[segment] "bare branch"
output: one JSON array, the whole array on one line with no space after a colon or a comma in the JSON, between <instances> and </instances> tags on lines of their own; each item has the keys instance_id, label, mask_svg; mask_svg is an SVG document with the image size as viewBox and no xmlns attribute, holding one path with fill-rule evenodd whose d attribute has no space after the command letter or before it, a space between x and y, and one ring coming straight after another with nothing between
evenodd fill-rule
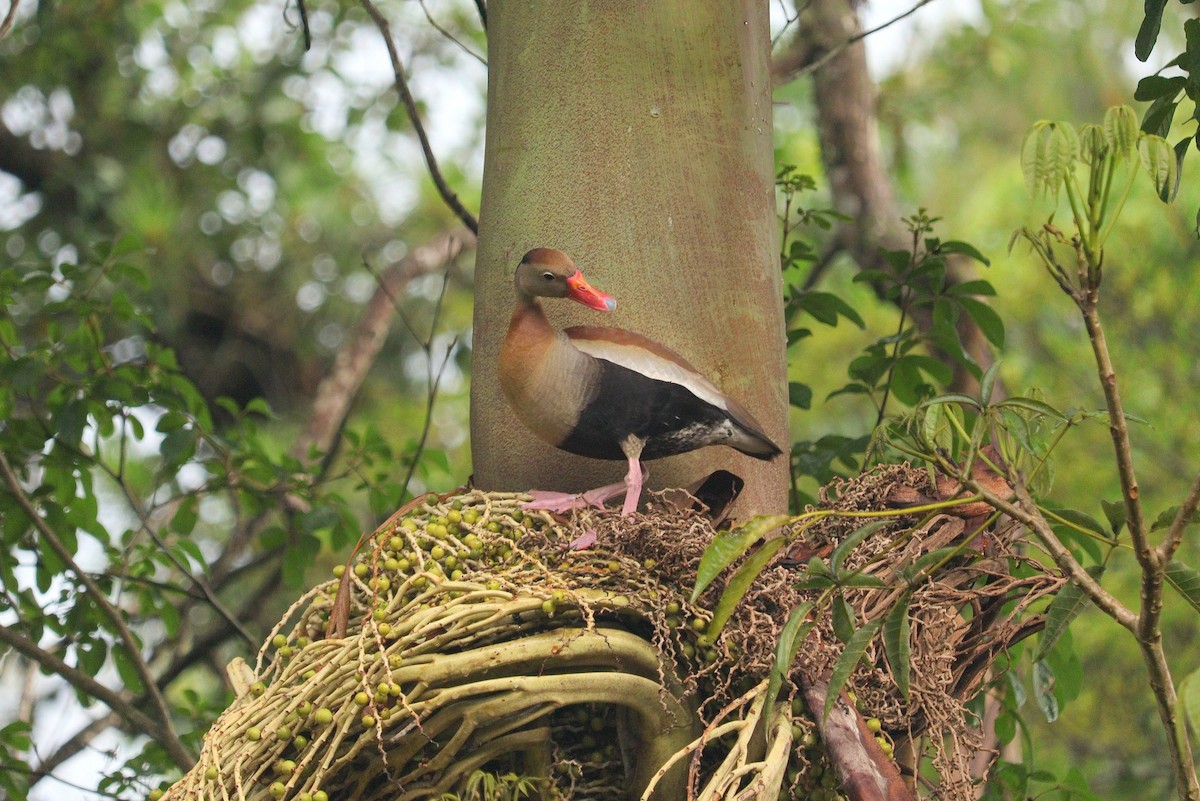
<instances>
[{"instance_id":1,"label":"bare branch","mask_svg":"<svg viewBox=\"0 0 1200 801\"><path fill-rule=\"evenodd\" d=\"M772 67L773 82L777 86L798 79L819 69L849 46L867 37L883 30L910 16L934 0L919 0L913 6L900 14L872 28L855 33L816 57L816 49L803 43L790 55L776 60Z\"/></svg>"},{"instance_id":2,"label":"bare branch","mask_svg":"<svg viewBox=\"0 0 1200 801\"><path fill-rule=\"evenodd\" d=\"M432 242L414 249L399 263L391 266L377 275L377 288L335 359L333 366L317 388L309 424L305 433L297 442L291 454L302 459L311 450L333 454L337 432L341 430L364 380L380 351L396 311L394 297L400 286L414 277L431 271L441 264L447 253L456 255L474 246L475 235L463 230L436 237Z\"/></svg>"},{"instance_id":3,"label":"bare branch","mask_svg":"<svg viewBox=\"0 0 1200 801\"><path fill-rule=\"evenodd\" d=\"M140 646L127 625L121 612L111 602L87 572L82 569L39 513L22 487L20 482L4 454L0 453L0 473L14 498L44 540L71 570L92 596L93 601L109 620L125 648L132 663L161 722L153 731L162 731L160 743L176 763L185 770L191 766L193 759L183 746L174 730L169 710L142 655Z\"/></svg>"},{"instance_id":4,"label":"bare branch","mask_svg":"<svg viewBox=\"0 0 1200 801\"><path fill-rule=\"evenodd\" d=\"M116 692L85 673L69 665L58 657L40 648L34 643L8 626L0 626L0 641L52 672L60 676L74 687L101 701L133 727L153 738L170 754L180 768L185 771L190 768L194 760L184 752L173 730L143 713L129 701Z\"/></svg>"},{"instance_id":5,"label":"bare branch","mask_svg":"<svg viewBox=\"0 0 1200 801\"><path fill-rule=\"evenodd\" d=\"M468 55L486 67L487 63L486 59L472 50L437 22L432 15L427 6L425 0L419 0L421 8L429 24L444 37L453 43Z\"/></svg>"},{"instance_id":6,"label":"bare branch","mask_svg":"<svg viewBox=\"0 0 1200 801\"><path fill-rule=\"evenodd\" d=\"M0 23L0 38L6 35L10 30L15 20L15 16L21 0L10 0L10 7L2 23Z\"/></svg>"},{"instance_id":7,"label":"bare branch","mask_svg":"<svg viewBox=\"0 0 1200 801\"><path fill-rule=\"evenodd\" d=\"M411 94L388 22L371 0L360 0L363 6L371 17L384 39L388 50L394 73L396 87L420 142L429 173L439 193L446 204L472 233L478 234L478 223L475 217L464 207L446 181L438 166L427 135L419 116L415 101Z\"/></svg>"}]
</instances>

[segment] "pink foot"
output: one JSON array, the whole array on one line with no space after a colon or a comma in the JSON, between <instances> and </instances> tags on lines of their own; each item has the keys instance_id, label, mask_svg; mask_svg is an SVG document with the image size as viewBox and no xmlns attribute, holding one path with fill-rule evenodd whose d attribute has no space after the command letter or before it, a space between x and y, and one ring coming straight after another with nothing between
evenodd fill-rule
<instances>
[{"instance_id":1,"label":"pink foot","mask_svg":"<svg viewBox=\"0 0 1200 801\"><path fill-rule=\"evenodd\" d=\"M589 529L568 544L568 549L575 551L589 549L597 540L597 532L593 529Z\"/></svg>"}]
</instances>

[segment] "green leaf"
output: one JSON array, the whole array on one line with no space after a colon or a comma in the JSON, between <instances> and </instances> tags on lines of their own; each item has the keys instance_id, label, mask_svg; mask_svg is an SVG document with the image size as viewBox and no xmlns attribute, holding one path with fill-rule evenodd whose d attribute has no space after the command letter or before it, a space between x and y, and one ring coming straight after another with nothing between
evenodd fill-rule
<instances>
[{"instance_id":1,"label":"green leaf","mask_svg":"<svg viewBox=\"0 0 1200 801\"><path fill-rule=\"evenodd\" d=\"M958 298L958 301L973 320L990 343L997 348L1003 348L1005 341L1005 328L1001 317L991 306L977 299L963 296Z\"/></svg>"},{"instance_id":2,"label":"green leaf","mask_svg":"<svg viewBox=\"0 0 1200 801\"><path fill-rule=\"evenodd\" d=\"M823 716L827 717L854 669L882 624L882 619L877 619L867 623L852 634L834 666L830 678L823 712Z\"/></svg>"},{"instance_id":3,"label":"green leaf","mask_svg":"<svg viewBox=\"0 0 1200 801\"><path fill-rule=\"evenodd\" d=\"M1134 99L1138 101L1153 101L1165 96L1176 97L1186 84L1186 78L1182 76L1167 77L1159 75L1149 75L1140 80L1135 90Z\"/></svg>"},{"instance_id":4,"label":"green leaf","mask_svg":"<svg viewBox=\"0 0 1200 801\"><path fill-rule=\"evenodd\" d=\"M188 495L183 498L177 506L176 510L171 522L171 529L180 534L187 535L193 531L198 518L198 497L194 495Z\"/></svg>"},{"instance_id":5,"label":"green leaf","mask_svg":"<svg viewBox=\"0 0 1200 801\"><path fill-rule=\"evenodd\" d=\"M832 626L835 636L844 643L848 642L855 629L855 614L842 594L836 594L832 602Z\"/></svg>"},{"instance_id":6,"label":"green leaf","mask_svg":"<svg viewBox=\"0 0 1200 801\"><path fill-rule=\"evenodd\" d=\"M1118 537L1127 520L1127 510L1123 501L1110 502L1105 500L1100 500L1101 507L1110 525L1114 538Z\"/></svg>"},{"instance_id":7,"label":"green leaf","mask_svg":"<svg viewBox=\"0 0 1200 801\"><path fill-rule=\"evenodd\" d=\"M1000 365L999 359L992 363L985 372L980 381L980 401L984 407L989 405L993 392Z\"/></svg>"},{"instance_id":8,"label":"green leaf","mask_svg":"<svg viewBox=\"0 0 1200 801\"><path fill-rule=\"evenodd\" d=\"M1049 417L1064 422L1070 420L1067 416L1052 406L1042 401L1026 397L1010 397L996 405L1003 408L1019 408L1041 416Z\"/></svg>"},{"instance_id":9,"label":"green leaf","mask_svg":"<svg viewBox=\"0 0 1200 801\"><path fill-rule=\"evenodd\" d=\"M1173 199L1177 189L1179 172L1179 153L1171 148L1165 139L1155 134L1144 134L1138 148L1141 161L1154 184L1155 189L1162 201L1167 202Z\"/></svg>"},{"instance_id":10,"label":"green leaf","mask_svg":"<svg viewBox=\"0 0 1200 801\"><path fill-rule=\"evenodd\" d=\"M283 555L282 570L282 578L287 587L297 587L303 584L305 571L313 564L320 549L320 540L312 534L302 534L286 547Z\"/></svg>"},{"instance_id":11,"label":"green leaf","mask_svg":"<svg viewBox=\"0 0 1200 801\"><path fill-rule=\"evenodd\" d=\"M795 298L794 303L797 309L808 313L820 322L830 326L836 326L839 316L844 317L854 323L861 329L865 329L865 322L855 309L838 296L832 293L815 291L811 290L800 294Z\"/></svg>"},{"instance_id":12,"label":"green leaf","mask_svg":"<svg viewBox=\"0 0 1200 801\"><path fill-rule=\"evenodd\" d=\"M112 657L125 690L135 693L141 692L143 688L143 683L135 665L134 659L123 646L113 645L111 652Z\"/></svg>"},{"instance_id":13,"label":"green leaf","mask_svg":"<svg viewBox=\"0 0 1200 801\"><path fill-rule=\"evenodd\" d=\"M750 519L745 525L727 532L719 532L704 552L697 570L696 584L691 595L693 604L713 580L727 567L739 558L752 546L770 532L786 524L790 518L785 515L759 515Z\"/></svg>"},{"instance_id":14,"label":"green leaf","mask_svg":"<svg viewBox=\"0 0 1200 801\"><path fill-rule=\"evenodd\" d=\"M713 610L713 616L706 633L712 638L716 637L766 564L788 541L787 537L777 537L764 543L743 562L731 577Z\"/></svg>"},{"instance_id":15,"label":"green leaf","mask_svg":"<svg viewBox=\"0 0 1200 801\"><path fill-rule=\"evenodd\" d=\"M990 266L990 260L985 257L979 250L972 245L966 242L954 240L942 241L936 251L940 254L959 254L964 255L987 266Z\"/></svg>"},{"instance_id":16,"label":"green leaf","mask_svg":"<svg viewBox=\"0 0 1200 801\"><path fill-rule=\"evenodd\" d=\"M768 710L776 697L784 679L787 675L796 656L807 635L817 623L809 619L813 606L813 602L805 602L793 609L780 634L773 665L770 672L766 702Z\"/></svg>"},{"instance_id":17,"label":"green leaf","mask_svg":"<svg viewBox=\"0 0 1200 801\"><path fill-rule=\"evenodd\" d=\"M1200 613L1200 573L1186 564L1174 559L1165 567L1165 579L1196 611Z\"/></svg>"},{"instance_id":18,"label":"green leaf","mask_svg":"<svg viewBox=\"0 0 1200 801\"><path fill-rule=\"evenodd\" d=\"M929 406L952 403L966 405L979 410L981 407L978 399L959 393L950 393L931 398L923 402L921 406Z\"/></svg>"},{"instance_id":19,"label":"green leaf","mask_svg":"<svg viewBox=\"0 0 1200 801\"><path fill-rule=\"evenodd\" d=\"M1056 198L1065 180L1074 173L1075 163L1078 157L1078 137L1073 127L1067 123L1042 120L1032 126L1022 145L1021 152L1021 165L1028 193L1033 196L1043 194Z\"/></svg>"},{"instance_id":20,"label":"green leaf","mask_svg":"<svg viewBox=\"0 0 1200 801\"><path fill-rule=\"evenodd\" d=\"M1160 31L1162 14L1168 0L1144 0L1144 17L1137 34L1135 41L1135 55L1138 60L1144 62L1148 59L1156 43Z\"/></svg>"},{"instance_id":21,"label":"green leaf","mask_svg":"<svg viewBox=\"0 0 1200 801\"><path fill-rule=\"evenodd\" d=\"M911 596L907 593L901 597L884 618L883 629L883 640L888 661L898 689L905 700L909 698L911 664L910 625L908 612Z\"/></svg>"},{"instance_id":22,"label":"green leaf","mask_svg":"<svg viewBox=\"0 0 1200 801\"><path fill-rule=\"evenodd\" d=\"M1200 668L1191 673L1180 683L1179 696L1183 709L1184 716L1195 737L1200 737Z\"/></svg>"},{"instance_id":23,"label":"green leaf","mask_svg":"<svg viewBox=\"0 0 1200 801\"><path fill-rule=\"evenodd\" d=\"M835 547L830 558L831 570L835 576L840 572L846 558L850 552L884 525L884 521L878 520L869 523L852 532Z\"/></svg>"},{"instance_id":24,"label":"green leaf","mask_svg":"<svg viewBox=\"0 0 1200 801\"><path fill-rule=\"evenodd\" d=\"M1136 114L1132 108L1124 104L1111 107L1106 111L1103 124L1104 138L1111 151L1125 160L1131 159L1138 145L1139 128Z\"/></svg>"},{"instance_id":25,"label":"green leaf","mask_svg":"<svg viewBox=\"0 0 1200 801\"><path fill-rule=\"evenodd\" d=\"M1052 723L1056 721L1059 715L1059 704L1054 692L1055 677L1053 671L1047 662L1040 659L1033 664L1033 678L1034 696L1039 708L1048 722Z\"/></svg>"},{"instance_id":26,"label":"green leaf","mask_svg":"<svg viewBox=\"0 0 1200 801\"><path fill-rule=\"evenodd\" d=\"M1034 661L1043 660L1076 617L1091 604L1091 600L1077 584L1069 581L1057 594L1046 610L1046 624L1040 636L1040 644ZM1099 579L1104 571L1104 565L1095 565L1087 567L1087 571L1094 579Z\"/></svg>"},{"instance_id":27,"label":"green leaf","mask_svg":"<svg viewBox=\"0 0 1200 801\"><path fill-rule=\"evenodd\" d=\"M810 409L812 401L812 390L809 385L798 382L789 382L788 386L789 396L789 404L800 409Z\"/></svg>"},{"instance_id":28,"label":"green leaf","mask_svg":"<svg viewBox=\"0 0 1200 801\"><path fill-rule=\"evenodd\" d=\"M1156 518L1151 527L1151 532L1169 528L1177 517L1179 512L1179 505L1174 505L1163 510Z\"/></svg>"}]
</instances>

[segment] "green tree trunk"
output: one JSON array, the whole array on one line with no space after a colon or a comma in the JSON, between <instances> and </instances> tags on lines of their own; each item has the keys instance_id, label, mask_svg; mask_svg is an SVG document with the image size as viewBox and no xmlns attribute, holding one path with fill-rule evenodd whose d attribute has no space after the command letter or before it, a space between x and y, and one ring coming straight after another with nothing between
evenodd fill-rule
<instances>
[{"instance_id":1,"label":"green tree trunk","mask_svg":"<svg viewBox=\"0 0 1200 801\"><path fill-rule=\"evenodd\" d=\"M560 452L540 441L514 417L498 385L497 360L513 305L512 273L524 252L539 245L569 252L595 286L619 298L618 311L604 316L573 304L548 303L548 313L556 327L585 323L628 328L675 349L751 410L781 447L788 447L785 352L774 199L768 8L766 0L608 0L598 3L493 1L489 6L489 75L487 133L477 266L472 401L472 441L476 484L488 489L543 489L579 491L623 476L625 463L594 461ZM736 514L782 510L786 506L787 458L763 464L723 447L650 463L649 487L685 486L719 467L731 470L747 480Z\"/></svg>"}]
</instances>

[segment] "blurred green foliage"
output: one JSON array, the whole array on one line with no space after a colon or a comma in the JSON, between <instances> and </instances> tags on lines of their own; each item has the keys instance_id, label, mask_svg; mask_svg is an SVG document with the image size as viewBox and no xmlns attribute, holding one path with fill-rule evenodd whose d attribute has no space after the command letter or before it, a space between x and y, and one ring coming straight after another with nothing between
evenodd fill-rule
<instances>
[{"instance_id":1,"label":"blurred green foliage","mask_svg":"<svg viewBox=\"0 0 1200 801\"><path fill-rule=\"evenodd\" d=\"M233 531L246 534L221 596L256 638L295 593L271 588L272 570L291 583L327 566L333 552L404 500L403 480L418 452L426 410L429 351L398 326L356 402L354 418L330 473L315 481L306 457L288 451L303 431L314 387L376 286L372 275L455 222L436 197L393 95L382 43L357 4L308 0L314 48L305 53L294 4L217 0L77 3L24 0L15 30L0 42L0 231L4 388L0 393L0 449L13 465L37 466L21 477L43 516L64 532L101 585L128 602L128 618L150 656L188 647L221 628L221 617L187 576L205 577ZM1033 391L1061 408L1097 409L1102 402L1087 344L1070 306L1024 249L1005 250L1014 227L1043 223L1054 209L1025 195L1019 163L1020 141L1036 119L1094 120L1113 104L1129 102L1138 81L1153 71L1129 59L1143 10L1121 0L980 0L977 15L922 35L881 83L880 118L906 214L925 207L941 217L936 234L968 240L989 260L990 307L1005 324L1000 379L1015 393ZM1200 207L1200 183L1186 167L1177 203L1165 207L1149 192L1134 191L1110 242L1103 309L1129 410L1150 422L1134 431L1144 499L1154 513L1177 502L1200 449L1200 415L1195 414L1200 358L1193 308L1200 302L1194 210ZM918 403L944 376L904 339L900 311L840 263L819 284L790 294L794 463L804 492L859 464L881 407L883 376L903 358L901 402ZM1085 609L1065 636L1087 681L1064 692L1054 725L1026 704L1021 713L1041 765L1108 798L1161 798L1167 792L1156 713L1137 681L1141 661L1113 624ZM83 666L129 673L111 627L34 535L9 493L4 501L3 614L19 611L24 635ZM384 3L398 25L422 110L456 118L436 144L446 173L469 207L477 208L484 68L436 31L415 3ZM453 487L468 476L464 374L469 360L470 274L449 266L450 287L440 318L432 312L441 276L416 277L397 300L418 333L444 345L457 340L410 492ZM1103 423L1078 425L1056 450L1050 491L1063 504L1104 521L1104 503L1120 497L1113 473L1097 469L1112 448ZM809 89L799 80L777 91L777 160L808 208L824 207ZM215 654L195 656L165 683L181 729L193 740L226 698L214 665L246 649L227 633ZM832 217L818 210L798 233L784 230L785 278L797 290ZM18 721L0 728L0 788L19 798L31 731ZM105 790L131 797L170 762L152 745L126 767L109 765ZM426 4L438 21L478 54L487 47L470 2ZM1185 643L1194 627L1191 609L1172 595L1165 616L1166 636ZM1165 13L1158 52L1191 51L1174 3ZM1135 575L1114 568L1104 583L1124 599L1136 599ZM1166 138L1187 142L1190 98ZM1180 675L1200 656L1194 645L1173 655ZM1139 95L1151 101L1182 85L1150 84ZM1200 564L1200 549L1186 541L1180 558ZM845 392L848 365L865 391ZM124 486L142 506L138 516L122 497ZM807 331L801 313L824 324Z\"/></svg>"}]
</instances>

